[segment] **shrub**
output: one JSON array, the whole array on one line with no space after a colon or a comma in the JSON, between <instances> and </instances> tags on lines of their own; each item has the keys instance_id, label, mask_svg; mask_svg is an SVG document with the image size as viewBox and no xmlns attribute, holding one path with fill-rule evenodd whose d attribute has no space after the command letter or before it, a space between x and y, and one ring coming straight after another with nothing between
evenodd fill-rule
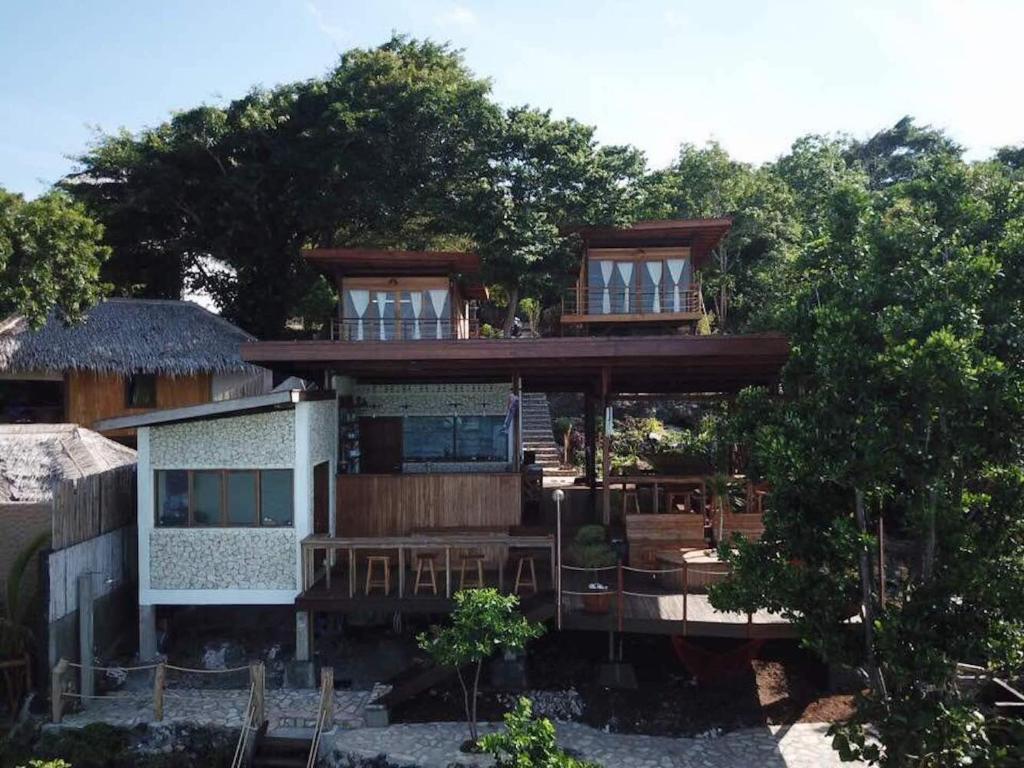
<instances>
[{"instance_id":1,"label":"shrub","mask_svg":"<svg viewBox=\"0 0 1024 768\"><path fill-rule=\"evenodd\" d=\"M577 532L573 542L567 549L567 557L571 564L583 568L600 568L615 565L617 561L617 556L606 541L606 533L603 526L594 524L582 526Z\"/></svg>"},{"instance_id":2,"label":"shrub","mask_svg":"<svg viewBox=\"0 0 1024 768\"><path fill-rule=\"evenodd\" d=\"M601 768L597 764L581 761L567 754L558 748L553 724L547 718L533 718L530 699L520 698L514 710L504 715L505 731L486 735L480 741L481 750L495 757L495 768L522 768L527 765L533 768Z\"/></svg>"}]
</instances>

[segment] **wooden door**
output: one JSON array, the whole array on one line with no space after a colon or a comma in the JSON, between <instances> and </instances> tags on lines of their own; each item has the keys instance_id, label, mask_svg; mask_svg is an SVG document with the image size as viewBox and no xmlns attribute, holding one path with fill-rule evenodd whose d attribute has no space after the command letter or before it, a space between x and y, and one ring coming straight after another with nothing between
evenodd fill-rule
<instances>
[{"instance_id":1,"label":"wooden door","mask_svg":"<svg viewBox=\"0 0 1024 768\"><path fill-rule=\"evenodd\" d=\"M326 535L330 533L329 526L329 479L330 465L328 461L314 465L313 472L313 533L319 535Z\"/></svg>"},{"instance_id":2,"label":"wooden door","mask_svg":"<svg viewBox=\"0 0 1024 768\"><path fill-rule=\"evenodd\" d=\"M361 461L361 472L367 474L392 474L401 472L403 451L402 418L386 417L382 418L360 418L359 428Z\"/></svg>"}]
</instances>

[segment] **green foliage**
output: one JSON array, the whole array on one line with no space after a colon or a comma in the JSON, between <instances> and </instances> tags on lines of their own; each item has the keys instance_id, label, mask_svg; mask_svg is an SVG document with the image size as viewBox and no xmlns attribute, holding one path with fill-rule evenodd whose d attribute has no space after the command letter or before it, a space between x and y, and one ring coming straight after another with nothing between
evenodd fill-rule
<instances>
[{"instance_id":1,"label":"green foliage","mask_svg":"<svg viewBox=\"0 0 1024 768\"><path fill-rule=\"evenodd\" d=\"M477 723L476 714L479 680L483 662L498 652L514 652L522 650L528 641L543 633L543 625L529 621L518 612L518 596L500 594L495 588L458 591L454 597L455 606L448 626L434 629L432 633L422 633L417 638L420 648L427 652L438 664L456 668L463 691L465 707L471 740L475 742L477 738ZM462 669L468 666L472 667L472 682L468 686Z\"/></svg>"},{"instance_id":2,"label":"green foliage","mask_svg":"<svg viewBox=\"0 0 1024 768\"><path fill-rule=\"evenodd\" d=\"M772 488L764 538L721 552L734 566L734 577L711 591L716 607L739 610L767 607L794 621L806 643L831 661L864 665L872 683L853 722L834 733L840 751L885 765L1020 764L1022 749L1005 717L982 708L957 687L954 664L968 660L1011 676L1024 671L1024 565L1022 446L1024 411L1023 322L1024 189L1008 163L966 164L948 138L901 121L894 129L864 144L812 137L802 140L770 169L789 186L801 236L777 265L775 295L749 318L750 326L787 332L793 351L783 377L784 399L753 390L739 395L723 433L745 437L751 477L768 480ZM890 567L887 601L882 606L874 562L878 520L884 521L886 536L901 542L899 567ZM863 610L867 618L854 633L845 620ZM878 737L876 753L867 729Z\"/></svg>"},{"instance_id":3,"label":"green foliage","mask_svg":"<svg viewBox=\"0 0 1024 768\"><path fill-rule=\"evenodd\" d=\"M554 725L547 718L533 718L531 700L520 697L514 710L504 715L505 730L486 735L480 741L481 749L494 757L496 768L600 768L598 764L582 761L568 755L557 747Z\"/></svg>"},{"instance_id":4,"label":"green foliage","mask_svg":"<svg viewBox=\"0 0 1024 768\"><path fill-rule=\"evenodd\" d=\"M29 610L36 602L33 595L27 594L24 585L28 570L36 555L50 543L50 532L46 531L39 534L27 543L18 553L10 565L7 576L5 601L5 613L0 619L0 658L19 658L33 650L33 634L31 630L33 619L29 614Z\"/></svg>"},{"instance_id":5,"label":"green foliage","mask_svg":"<svg viewBox=\"0 0 1024 768\"><path fill-rule=\"evenodd\" d=\"M82 313L102 297L103 290L99 277L100 267L109 255L109 249L101 243L103 228L87 215L84 206L74 202L61 192L52 191L30 202L0 187L0 318L15 312L25 316L33 326L41 326L54 310L64 321L78 320Z\"/></svg>"},{"instance_id":6,"label":"green foliage","mask_svg":"<svg viewBox=\"0 0 1024 768\"><path fill-rule=\"evenodd\" d=\"M541 306L537 299L529 298L525 298L520 300L519 305L520 309L526 317L530 330L539 334L539 327L541 312Z\"/></svg>"},{"instance_id":7,"label":"green foliage","mask_svg":"<svg viewBox=\"0 0 1024 768\"><path fill-rule=\"evenodd\" d=\"M598 524L582 525L578 530L572 544L566 549L566 555L569 562L577 567L588 568L600 568L615 565L618 561L615 553L608 544L606 531L604 526Z\"/></svg>"},{"instance_id":8,"label":"green foliage","mask_svg":"<svg viewBox=\"0 0 1024 768\"><path fill-rule=\"evenodd\" d=\"M41 760L32 760L25 766L20 767L22 768L72 768L71 764L59 759L54 760L49 760L45 761Z\"/></svg>"}]
</instances>

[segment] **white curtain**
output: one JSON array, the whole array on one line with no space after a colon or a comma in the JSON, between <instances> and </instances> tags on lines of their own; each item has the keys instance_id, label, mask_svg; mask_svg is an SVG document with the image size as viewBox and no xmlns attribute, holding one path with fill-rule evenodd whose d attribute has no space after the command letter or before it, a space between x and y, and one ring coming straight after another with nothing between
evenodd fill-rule
<instances>
[{"instance_id":1,"label":"white curtain","mask_svg":"<svg viewBox=\"0 0 1024 768\"><path fill-rule=\"evenodd\" d=\"M660 286L662 275L662 262L658 261L648 261L646 264L648 274L653 284L653 290L652 313L661 313L660 290Z\"/></svg>"},{"instance_id":2,"label":"white curtain","mask_svg":"<svg viewBox=\"0 0 1024 768\"><path fill-rule=\"evenodd\" d=\"M371 293L367 290L350 290L349 294L357 320L356 340L360 341L364 340L364 332L363 317L368 307Z\"/></svg>"},{"instance_id":3,"label":"white curtain","mask_svg":"<svg viewBox=\"0 0 1024 768\"><path fill-rule=\"evenodd\" d=\"M610 283L614 267L614 262L605 260L598 262L603 286L602 297L602 314L611 314Z\"/></svg>"},{"instance_id":4,"label":"white curtain","mask_svg":"<svg viewBox=\"0 0 1024 768\"><path fill-rule=\"evenodd\" d=\"M413 318L413 339L417 340L421 339L420 318L422 310L422 292L418 291L410 292L410 301Z\"/></svg>"},{"instance_id":5,"label":"white curtain","mask_svg":"<svg viewBox=\"0 0 1024 768\"><path fill-rule=\"evenodd\" d=\"M623 314L630 314L630 290L633 272L633 262L623 262L617 262L618 271L624 283L623 292Z\"/></svg>"},{"instance_id":6,"label":"white curtain","mask_svg":"<svg viewBox=\"0 0 1024 768\"><path fill-rule=\"evenodd\" d=\"M378 312L380 320L379 327L379 339L383 341L387 340L387 324L385 321L387 318L387 305L390 299L389 292L379 291L376 294L376 303L378 308Z\"/></svg>"},{"instance_id":7,"label":"white curtain","mask_svg":"<svg viewBox=\"0 0 1024 768\"><path fill-rule=\"evenodd\" d=\"M682 311L681 304L680 285L679 285L686 263L685 259L668 259L666 264L673 287L673 312L678 313Z\"/></svg>"},{"instance_id":8,"label":"white curtain","mask_svg":"<svg viewBox=\"0 0 1024 768\"><path fill-rule=\"evenodd\" d=\"M448 291L443 289L432 289L428 291L431 304L436 317L436 333L435 338L440 339L444 338L442 322L442 318L448 293Z\"/></svg>"}]
</instances>

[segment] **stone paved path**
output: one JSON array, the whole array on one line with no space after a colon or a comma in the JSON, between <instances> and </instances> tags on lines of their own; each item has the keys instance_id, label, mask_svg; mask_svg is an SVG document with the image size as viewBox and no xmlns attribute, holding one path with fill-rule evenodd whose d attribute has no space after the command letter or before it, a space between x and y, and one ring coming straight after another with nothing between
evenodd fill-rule
<instances>
[{"instance_id":1,"label":"stone paved path","mask_svg":"<svg viewBox=\"0 0 1024 768\"><path fill-rule=\"evenodd\" d=\"M672 738L608 733L577 723L556 723L560 746L576 749L586 758L598 762L606 768L787 768L836 768L858 764L840 762L825 734L828 726L824 724L797 724L787 727L753 728L734 731L715 738ZM450 764L490 766L490 760L466 756L459 752L459 746L466 737L465 725L452 723L396 724L383 729L340 730L331 736L329 741L338 763L343 753L369 758L385 752L392 763L423 768L447 768Z\"/></svg>"},{"instance_id":2,"label":"stone paved path","mask_svg":"<svg viewBox=\"0 0 1024 768\"><path fill-rule=\"evenodd\" d=\"M609 733L577 723L559 722L557 726L559 743L608 768L837 768L841 765L825 734L826 724L797 724L786 727L749 728L707 738L674 738ZM394 764L433 768L447 768L451 764L488 766L491 760L461 754L458 747L467 737L464 723L397 724L384 728L366 728L363 713L371 691L338 691L335 696L335 723L337 728L325 737L324 754L333 753L340 765L342 754L373 758L384 752ZM239 727L248 699L248 690L167 690L164 723ZM128 727L153 721L151 695L142 694L136 697L92 701L84 711L65 715L63 725L76 728L97 721ZM319 699L318 691L267 690L267 709L270 728L311 728ZM484 725L481 731L493 730L494 726Z\"/></svg>"},{"instance_id":3,"label":"stone paved path","mask_svg":"<svg viewBox=\"0 0 1024 768\"><path fill-rule=\"evenodd\" d=\"M183 723L222 726L232 728L239 728L248 702L249 690L169 689L165 693L164 722L170 724ZM101 699L89 701L83 711L65 715L63 723L74 728L98 721L126 727L153 722L152 694L148 692L124 698L117 698L125 694L117 694ZM271 729L279 727L313 727L319 704L319 690L267 690L266 695L267 717ZM358 728L364 725L362 713L371 691L337 691L335 695L335 724L344 728Z\"/></svg>"}]
</instances>

